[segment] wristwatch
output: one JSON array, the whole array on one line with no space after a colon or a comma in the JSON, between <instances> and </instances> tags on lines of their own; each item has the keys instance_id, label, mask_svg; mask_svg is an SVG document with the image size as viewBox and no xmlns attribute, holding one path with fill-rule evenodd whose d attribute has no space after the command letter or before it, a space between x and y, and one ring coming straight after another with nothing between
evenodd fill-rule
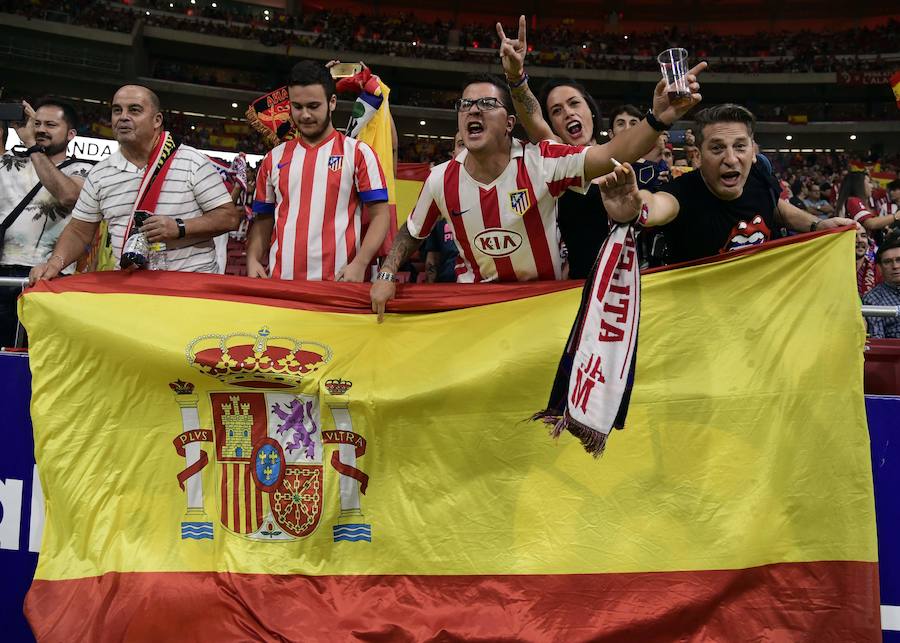
<instances>
[{"instance_id":1,"label":"wristwatch","mask_svg":"<svg viewBox=\"0 0 900 643\"><path fill-rule=\"evenodd\" d=\"M659 120L653 113L652 109L647 111L645 118L648 124L655 130L659 132L667 131L672 128L672 124L666 124Z\"/></svg>"},{"instance_id":2,"label":"wristwatch","mask_svg":"<svg viewBox=\"0 0 900 643\"><path fill-rule=\"evenodd\" d=\"M821 220L817 219L815 221L811 222L809 230L809 232L815 232L817 229Z\"/></svg>"},{"instance_id":3,"label":"wristwatch","mask_svg":"<svg viewBox=\"0 0 900 643\"><path fill-rule=\"evenodd\" d=\"M376 281L380 280L392 282L397 282L398 280L394 273L386 271L379 271L376 276Z\"/></svg>"},{"instance_id":4,"label":"wristwatch","mask_svg":"<svg viewBox=\"0 0 900 643\"><path fill-rule=\"evenodd\" d=\"M22 158L29 157L34 153L39 153L46 154L46 148L42 145L36 144L27 148L23 145L16 145L11 148L13 155Z\"/></svg>"},{"instance_id":5,"label":"wristwatch","mask_svg":"<svg viewBox=\"0 0 900 643\"><path fill-rule=\"evenodd\" d=\"M180 239L186 237L186 230L184 222L181 218L174 218L175 221L178 227L178 238Z\"/></svg>"}]
</instances>

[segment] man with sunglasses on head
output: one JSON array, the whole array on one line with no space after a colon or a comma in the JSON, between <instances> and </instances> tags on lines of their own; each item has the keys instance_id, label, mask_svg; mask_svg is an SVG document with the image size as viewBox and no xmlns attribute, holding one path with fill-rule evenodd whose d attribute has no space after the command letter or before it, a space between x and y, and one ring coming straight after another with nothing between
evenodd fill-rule
<instances>
[{"instance_id":1,"label":"man with sunglasses on head","mask_svg":"<svg viewBox=\"0 0 900 643\"><path fill-rule=\"evenodd\" d=\"M561 144L547 140L534 145L511 137L516 120L508 85L493 75L472 76L456 104L458 126L466 149L451 160L432 169L406 225L402 227L371 289L372 308L382 320L385 304L395 295L395 271L413 254L440 218L449 221L460 254L456 265L457 282L525 281L563 279L566 271L557 225L557 199L568 189L584 192L592 179L613 170L612 157L637 158L651 146L659 133L701 100L695 74L705 67L705 62L688 76L692 97L677 106L670 105L663 90L658 112L647 113L648 128L632 128L636 135L618 137L609 143L584 147Z\"/></svg>"}]
</instances>

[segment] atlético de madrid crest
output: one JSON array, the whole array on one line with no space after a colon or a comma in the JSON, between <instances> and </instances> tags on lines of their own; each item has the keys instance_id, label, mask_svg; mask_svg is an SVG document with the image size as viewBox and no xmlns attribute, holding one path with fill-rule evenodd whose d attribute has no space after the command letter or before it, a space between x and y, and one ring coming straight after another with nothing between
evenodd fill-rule
<instances>
[{"instance_id":1,"label":"atl\u00e9tico de madrid crest","mask_svg":"<svg viewBox=\"0 0 900 643\"><path fill-rule=\"evenodd\" d=\"M173 440L177 455L184 459L184 468L176 477L186 496L186 510L181 525L181 539L214 539L217 527L236 536L259 541L293 541L312 536L326 516L335 515L331 536L335 541L372 541L371 526L364 518L360 501L368 486L368 476L357 467L357 460L365 455L368 442L352 427L349 392L353 383L340 379L328 379L319 387L318 372L332 359L332 350L322 343L276 336L265 327L255 334L210 335L197 338L186 347L187 358L192 367L226 385L226 389L209 392L205 399L194 393L194 384L180 380L169 384L181 412L182 430ZM340 509L325 507L325 485L339 484ZM200 405L208 404L213 426L201 427ZM215 494L204 493L204 476L215 476ZM209 512L217 513L215 523Z\"/></svg>"}]
</instances>

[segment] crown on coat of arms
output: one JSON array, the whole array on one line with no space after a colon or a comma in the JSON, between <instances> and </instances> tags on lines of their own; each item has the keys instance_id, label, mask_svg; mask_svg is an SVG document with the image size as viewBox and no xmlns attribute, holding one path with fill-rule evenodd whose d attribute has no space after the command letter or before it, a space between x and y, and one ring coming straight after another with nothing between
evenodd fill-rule
<instances>
[{"instance_id":1,"label":"crown on coat of arms","mask_svg":"<svg viewBox=\"0 0 900 643\"><path fill-rule=\"evenodd\" d=\"M331 359L333 353L327 346L314 342L303 341L288 337L272 336L268 328L264 327L254 335L247 333L236 333L228 335L207 335L196 338L187 346L186 355L191 366L229 385L258 388L290 388L296 386L303 378L316 370Z\"/></svg>"},{"instance_id":2,"label":"crown on coat of arms","mask_svg":"<svg viewBox=\"0 0 900 643\"><path fill-rule=\"evenodd\" d=\"M178 381L168 383L170 387L177 395L188 395L192 394L194 390L194 386L192 383L184 381L179 379Z\"/></svg>"},{"instance_id":3,"label":"crown on coat of arms","mask_svg":"<svg viewBox=\"0 0 900 643\"><path fill-rule=\"evenodd\" d=\"M347 392L352 386L352 382L346 380L336 379L330 379L325 382L325 387L331 395L341 395Z\"/></svg>"}]
</instances>

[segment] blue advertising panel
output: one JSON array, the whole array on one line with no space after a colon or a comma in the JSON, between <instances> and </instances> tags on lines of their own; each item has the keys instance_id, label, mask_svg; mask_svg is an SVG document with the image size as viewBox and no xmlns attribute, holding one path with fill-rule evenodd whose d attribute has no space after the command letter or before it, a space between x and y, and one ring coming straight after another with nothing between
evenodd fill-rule
<instances>
[{"instance_id":1,"label":"blue advertising panel","mask_svg":"<svg viewBox=\"0 0 900 643\"><path fill-rule=\"evenodd\" d=\"M866 396L866 406L871 445L877 522L882 616L882 625L885 643L900 643L900 546L900 457L900 396Z\"/></svg>"},{"instance_id":2,"label":"blue advertising panel","mask_svg":"<svg viewBox=\"0 0 900 643\"><path fill-rule=\"evenodd\" d=\"M34 641L22 611L23 600L35 570L43 520L43 499L37 481L33 453L33 443L29 409L31 380L27 355L19 353L0 353L0 406L3 418L0 430L0 553L0 629L4 641Z\"/></svg>"}]
</instances>

